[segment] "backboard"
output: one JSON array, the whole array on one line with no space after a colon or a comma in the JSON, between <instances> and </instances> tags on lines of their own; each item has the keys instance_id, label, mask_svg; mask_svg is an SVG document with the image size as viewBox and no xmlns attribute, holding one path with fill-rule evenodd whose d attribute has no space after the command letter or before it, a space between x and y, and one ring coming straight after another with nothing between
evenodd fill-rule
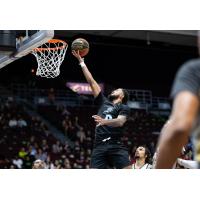
<instances>
[{"instance_id":1,"label":"backboard","mask_svg":"<svg viewBox=\"0 0 200 200\"><path fill-rule=\"evenodd\" d=\"M26 33L21 35L20 36L19 31L8 31L4 30L6 31L0 31L0 69L4 67L14 61L28 54L35 48L40 46L48 41L54 37L54 31L52 30L29 31L21 31L21 32Z\"/></svg>"}]
</instances>

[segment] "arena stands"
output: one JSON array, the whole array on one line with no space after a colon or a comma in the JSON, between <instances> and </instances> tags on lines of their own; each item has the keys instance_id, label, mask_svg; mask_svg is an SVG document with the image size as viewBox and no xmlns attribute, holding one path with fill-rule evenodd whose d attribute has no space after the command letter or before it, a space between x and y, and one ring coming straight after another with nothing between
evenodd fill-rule
<instances>
[{"instance_id":1,"label":"arena stands","mask_svg":"<svg viewBox=\"0 0 200 200\"><path fill-rule=\"evenodd\" d=\"M28 115L25 108L22 104L18 103L13 98L5 99L1 98L1 124L0 131L1 135L0 148L1 155L0 160L0 168L32 168L32 162L36 159L44 160L47 164L47 168L89 168L90 158L93 145L94 131L95 125L91 117L97 110L94 106L68 107L57 105L42 105L38 106L38 112L42 115L58 128L73 142L74 146L72 147L67 143L63 144L55 138L52 135L45 123L37 116L32 116ZM148 146L153 154L157 140L157 135L152 133L160 131L165 120L163 117L158 117L143 110L132 110L131 117L128 123L123 140L125 145L129 148L130 156L133 157L132 153L138 145L144 144Z\"/></svg>"}]
</instances>

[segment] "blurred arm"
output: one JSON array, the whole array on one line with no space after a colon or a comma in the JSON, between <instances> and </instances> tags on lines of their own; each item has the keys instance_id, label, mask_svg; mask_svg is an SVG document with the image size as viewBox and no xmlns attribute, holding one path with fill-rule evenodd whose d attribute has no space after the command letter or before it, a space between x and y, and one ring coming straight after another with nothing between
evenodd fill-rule
<instances>
[{"instance_id":1,"label":"blurred arm","mask_svg":"<svg viewBox=\"0 0 200 200\"><path fill-rule=\"evenodd\" d=\"M173 165L180 154L183 146L187 143L189 135L196 120L198 109L199 111L199 100L197 96L192 93L188 91L183 91L178 94L177 95L174 102L172 114L170 118L170 123L167 124L162 133L158 144L158 148L159 148L157 160L155 168L172 168Z\"/></svg>"}]
</instances>

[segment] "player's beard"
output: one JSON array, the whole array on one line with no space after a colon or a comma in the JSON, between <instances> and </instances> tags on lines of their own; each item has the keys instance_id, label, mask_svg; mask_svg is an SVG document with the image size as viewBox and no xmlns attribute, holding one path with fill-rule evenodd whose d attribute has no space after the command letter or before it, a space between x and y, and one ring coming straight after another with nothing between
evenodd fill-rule
<instances>
[{"instance_id":1,"label":"player's beard","mask_svg":"<svg viewBox=\"0 0 200 200\"><path fill-rule=\"evenodd\" d=\"M113 102L114 100L118 99L119 96L117 95L113 95L112 94L108 95L108 97L109 101Z\"/></svg>"}]
</instances>

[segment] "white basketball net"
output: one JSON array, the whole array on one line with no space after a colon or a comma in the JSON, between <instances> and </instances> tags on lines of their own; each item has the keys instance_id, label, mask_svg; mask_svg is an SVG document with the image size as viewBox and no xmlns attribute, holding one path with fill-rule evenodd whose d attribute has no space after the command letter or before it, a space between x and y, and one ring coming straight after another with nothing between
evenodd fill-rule
<instances>
[{"instance_id":1,"label":"white basketball net","mask_svg":"<svg viewBox=\"0 0 200 200\"><path fill-rule=\"evenodd\" d=\"M39 47L34 49L32 52L33 56L34 54L36 58L38 63L38 67L36 73L36 75L43 77L49 78L53 78L57 77L60 73L60 67L64 59L66 51L68 46L67 43L61 40L57 40L53 39Z\"/></svg>"}]
</instances>

